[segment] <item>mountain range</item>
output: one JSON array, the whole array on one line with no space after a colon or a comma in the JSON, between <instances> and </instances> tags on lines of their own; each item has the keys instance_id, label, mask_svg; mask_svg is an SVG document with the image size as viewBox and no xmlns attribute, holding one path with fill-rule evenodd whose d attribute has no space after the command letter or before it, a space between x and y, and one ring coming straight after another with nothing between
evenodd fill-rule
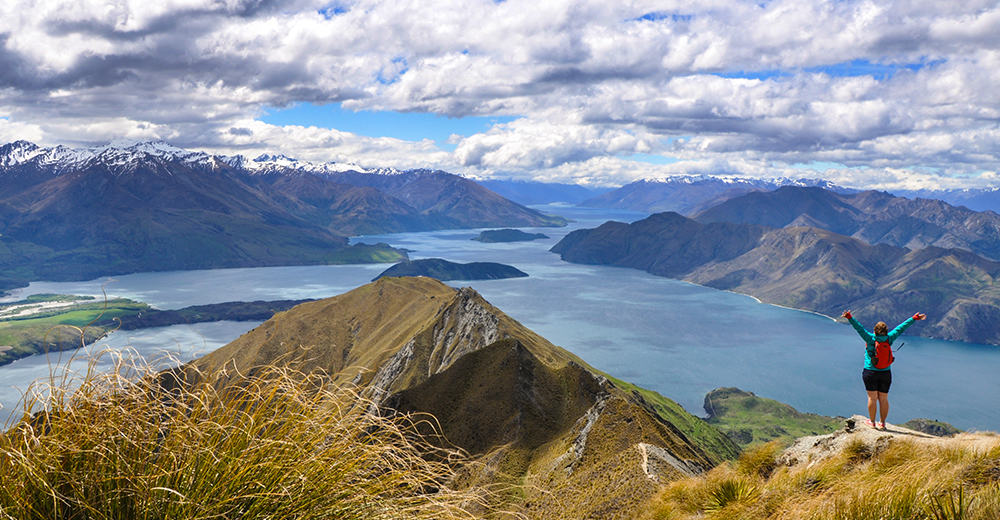
<instances>
[{"instance_id":1,"label":"mountain range","mask_svg":"<svg viewBox=\"0 0 1000 520\"><path fill-rule=\"evenodd\" d=\"M824 180L779 178L775 179L755 179L724 176L700 175L696 176L677 176L664 179L642 179L625 185L619 188L580 202L578 206L621 209L650 213L672 211L687 215L692 215L734 197L757 191L770 191L786 185L823 187L833 190L847 192L851 191Z\"/></svg>"},{"instance_id":2,"label":"mountain range","mask_svg":"<svg viewBox=\"0 0 1000 520\"><path fill-rule=\"evenodd\" d=\"M608 189L580 201L566 200L579 206L622 209L651 213L672 211L691 216L731 198L757 191L772 191L783 186L820 187L839 193L847 194L865 190L840 186L827 180L815 179L764 178L759 179L720 175L679 175L660 179L640 179L616 189ZM976 211L991 211L1000 212L1000 188L993 187L957 189L905 189L901 188L886 190L898 197L935 199L957 206L963 206Z\"/></svg>"},{"instance_id":3,"label":"mountain range","mask_svg":"<svg viewBox=\"0 0 1000 520\"><path fill-rule=\"evenodd\" d=\"M351 164L307 162L266 154L250 160L240 156L221 156L184 150L159 142L118 143L90 149L45 148L23 140L0 146L0 290L23 285L32 279L69 280L141 271L277 265L399 261L406 254L385 244L348 246L347 235L468 227L541 226L564 225L565 221L513 203L467 179L441 171L417 170L367 169Z\"/></svg>"},{"instance_id":4,"label":"mountain range","mask_svg":"<svg viewBox=\"0 0 1000 520\"><path fill-rule=\"evenodd\" d=\"M520 512L531 518L633 518L662 482L707 470L723 460L734 458L740 450L723 434L663 396L608 378L569 352L555 346L495 308L471 288L455 289L427 277L385 278L333 298L302 304L273 318L229 344L197 360L179 374L188 379L206 371L223 369L234 378L259 366L281 363L307 373L321 369L335 383L359 385L381 413L432 413L446 441L471 454L455 486L516 486L516 491L495 494L495 508Z\"/></svg>"},{"instance_id":5,"label":"mountain range","mask_svg":"<svg viewBox=\"0 0 1000 520\"><path fill-rule=\"evenodd\" d=\"M820 228L800 226L775 228L754 224L726 222L701 222L667 211L633 223L608 222L596 228L571 232L551 249L569 262L635 267L654 274L686 280L706 286L748 294L766 302L815 311L830 316L839 316L842 310L853 309L856 315L898 323L916 312L926 312L928 321L910 330L913 334L970 342L1000 344L1000 292L994 283L1000 275L1000 263L964 250L931 246L915 250L884 244L871 245L863 241Z\"/></svg>"},{"instance_id":6,"label":"mountain range","mask_svg":"<svg viewBox=\"0 0 1000 520\"><path fill-rule=\"evenodd\" d=\"M995 260L1000 260L1000 215L991 211L976 211L933 199L909 199L877 191L866 191L854 193L840 193L816 187L785 186L769 192L752 192L725 201L698 214L695 218L702 222L735 222L776 227L807 226L820 228L856 238L872 244L888 244L915 250L930 246L964 249Z\"/></svg>"}]
</instances>

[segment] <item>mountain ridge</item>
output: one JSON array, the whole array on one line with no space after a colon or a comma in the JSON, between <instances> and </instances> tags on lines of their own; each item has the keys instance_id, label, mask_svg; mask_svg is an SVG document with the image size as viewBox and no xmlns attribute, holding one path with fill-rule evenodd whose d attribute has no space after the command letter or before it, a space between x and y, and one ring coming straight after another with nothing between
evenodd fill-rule
<instances>
[{"instance_id":1,"label":"mountain ridge","mask_svg":"<svg viewBox=\"0 0 1000 520\"><path fill-rule=\"evenodd\" d=\"M705 471L722 460L735 457L738 449L720 432L671 403L679 416L661 415L645 397L608 379L571 353L548 342L488 303L471 288L454 289L430 278L384 278L334 298L307 303L281 313L235 341L193 362L199 371L223 369L232 374L252 372L255 366L278 362L303 371L323 370L334 382L358 384L384 413L414 412L434 414L446 439L473 455L475 463L463 468L459 485L516 485L520 490L500 503L535 518L554 518L600 516L633 517L645 499L653 495L660 482Z\"/></svg>"}]
</instances>

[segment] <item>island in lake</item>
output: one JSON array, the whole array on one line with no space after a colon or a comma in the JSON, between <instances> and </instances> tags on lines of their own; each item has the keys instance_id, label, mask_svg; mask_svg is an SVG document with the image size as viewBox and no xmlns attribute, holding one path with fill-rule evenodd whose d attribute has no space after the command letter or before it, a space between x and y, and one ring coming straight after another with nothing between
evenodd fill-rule
<instances>
[{"instance_id":1,"label":"island in lake","mask_svg":"<svg viewBox=\"0 0 1000 520\"><path fill-rule=\"evenodd\" d=\"M442 281L461 280L486 280L525 277L529 275L510 265L490 262L457 263L438 258L430 258L397 263L384 271L372 281L383 277L422 276L434 278Z\"/></svg>"},{"instance_id":2,"label":"island in lake","mask_svg":"<svg viewBox=\"0 0 1000 520\"><path fill-rule=\"evenodd\" d=\"M530 241L540 239L545 239L550 238L546 235L541 233L528 233L515 229L500 229L498 230L487 230L480 233L478 237L472 238L474 240L486 243L498 243L511 242Z\"/></svg>"},{"instance_id":3,"label":"island in lake","mask_svg":"<svg viewBox=\"0 0 1000 520\"><path fill-rule=\"evenodd\" d=\"M35 294L18 301L0 304L0 365L35 354L75 349L95 341L116 329L131 330L180 324L229 320L234 321L265 321L275 314L311 300L288 300L241 302L231 302L194 306L173 310L158 310L145 303L125 298L97 299L91 296L48 294Z\"/></svg>"}]
</instances>

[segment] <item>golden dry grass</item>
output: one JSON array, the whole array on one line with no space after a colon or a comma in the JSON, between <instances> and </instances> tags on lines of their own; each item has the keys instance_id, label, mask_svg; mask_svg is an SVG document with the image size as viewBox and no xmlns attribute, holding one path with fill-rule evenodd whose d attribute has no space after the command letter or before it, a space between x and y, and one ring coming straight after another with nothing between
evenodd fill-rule
<instances>
[{"instance_id":1,"label":"golden dry grass","mask_svg":"<svg viewBox=\"0 0 1000 520\"><path fill-rule=\"evenodd\" d=\"M367 413L368 405L351 387L332 386L324 375L299 373L271 366L254 371L257 375L240 378L201 373L199 382L166 391L151 369L131 366L117 356L114 370L106 373L87 372L74 392L66 381L55 381L49 403L27 402L29 410L44 405L44 410L25 416L0 434L0 518L4 519L329 518L471 518L468 508L480 508L476 490L455 491L448 488L459 453L415 434L414 424L429 417L383 417Z\"/></svg>"}]
</instances>

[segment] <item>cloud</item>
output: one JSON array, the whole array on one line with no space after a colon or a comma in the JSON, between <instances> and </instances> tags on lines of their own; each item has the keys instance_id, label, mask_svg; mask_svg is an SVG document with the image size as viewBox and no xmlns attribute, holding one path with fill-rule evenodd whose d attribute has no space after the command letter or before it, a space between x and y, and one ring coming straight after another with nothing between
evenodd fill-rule
<instances>
[{"instance_id":1,"label":"cloud","mask_svg":"<svg viewBox=\"0 0 1000 520\"><path fill-rule=\"evenodd\" d=\"M453 155L461 165L486 169L509 168L529 170L585 161L595 156L640 153L649 153L657 143L657 138L646 132L637 132L614 126L588 125L540 120L519 119L512 122L495 126L488 131L460 140Z\"/></svg>"},{"instance_id":2,"label":"cloud","mask_svg":"<svg viewBox=\"0 0 1000 520\"><path fill-rule=\"evenodd\" d=\"M331 129L293 125L282 126L272 125L254 120L242 120L234 133L233 127L202 136L198 148L212 153L223 154L241 154L253 157L262 152L275 152L299 159L321 162L332 161L354 163L369 167L423 168L440 169L454 166L450 153L440 150L434 142L428 139L417 142L385 137L369 137Z\"/></svg>"},{"instance_id":3,"label":"cloud","mask_svg":"<svg viewBox=\"0 0 1000 520\"><path fill-rule=\"evenodd\" d=\"M368 164L430 165L473 174L572 179L581 171L596 182L619 182L639 172L730 170L749 175L800 171L802 164L834 162L850 167L852 181L890 182L890 172L940 172L936 182L977 182L1000 170L1000 89L1000 9L993 0L923 2L850 0L744 2L740 0L587 2L560 0L542 2L439 0L421 2L298 0L45 0L13 0L0 3L0 113L8 117L2 128L18 129L44 143L97 144L118 137L157 137L181 146L206 149L291 149L304 158L340 158ZM285 107L299 102L340 103L347 109L431 112L448 116L501 115L519 118L476 135L456 137L453 152L429 142L382 139L305 126L280 128L254 121L266 107ZM635 153L665 154L679 162L651 167L626 158Z\"/></svg>"}]
</instances>

